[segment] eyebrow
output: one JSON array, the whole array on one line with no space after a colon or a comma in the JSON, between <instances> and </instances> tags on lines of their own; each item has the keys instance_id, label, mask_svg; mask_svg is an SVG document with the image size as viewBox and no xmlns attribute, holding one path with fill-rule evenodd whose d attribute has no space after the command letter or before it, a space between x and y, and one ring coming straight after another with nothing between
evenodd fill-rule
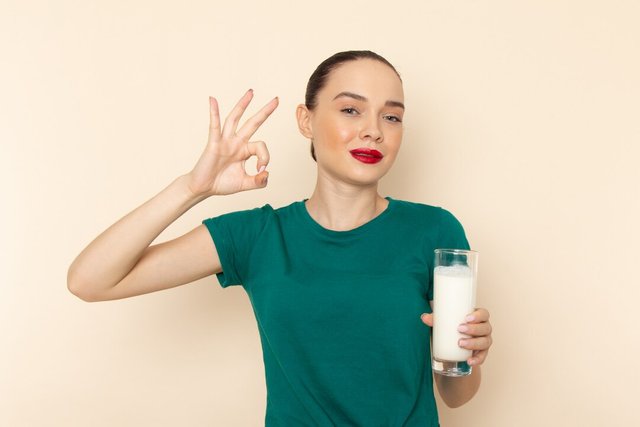
<instances>
[{"instance_id":1,"label":"eyebrow","mask_svg":"<svg viewBox=\"0 0 640 427\"><path fill-rule=\"evenodd\" d=\"M355 99L360 101L369 102L367 98L361 95L352 92L342 91L332 99L335 100L341 97L347 97ZM388 100L385 102L385 106L389 106L402 108L404 111L405 107L404 104L401 102L393 100Z\"/></svg>"}]
</instances>

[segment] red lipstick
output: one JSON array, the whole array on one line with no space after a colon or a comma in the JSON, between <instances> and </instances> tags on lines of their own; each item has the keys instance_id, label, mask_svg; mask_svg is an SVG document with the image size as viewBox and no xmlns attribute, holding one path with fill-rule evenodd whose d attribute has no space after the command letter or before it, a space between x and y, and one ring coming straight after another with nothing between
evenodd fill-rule
<instances>
[{"instance_id":1,"label":"red lipstick","mask_svg":"<svg viewBox=\"0 0 640 427\"><path fill-rule=\"evenodd\" d=\"M379 151L371 149L363 148L359 148L350 151L351 155L357 160L364 163L371 164L377 163L382 160L383 156Z\"/></svg>"}]
</instances>

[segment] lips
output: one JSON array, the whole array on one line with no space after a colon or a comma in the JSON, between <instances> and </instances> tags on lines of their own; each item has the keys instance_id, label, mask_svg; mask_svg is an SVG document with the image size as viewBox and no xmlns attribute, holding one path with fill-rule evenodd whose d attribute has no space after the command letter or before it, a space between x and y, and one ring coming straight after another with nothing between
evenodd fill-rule
<instances>
[{"instance_id":1,"label":"lips","mask_svg":"<svg viewBox=\"0 0 640 427\"><path fill-rule=\"evenodd\" d=\"M376 150L363 148L358 149L350 150L350 154L357 160L364 163L371 164L376 163L382 160L383 156L380 152Z\"/></svg>"}]
</instances>

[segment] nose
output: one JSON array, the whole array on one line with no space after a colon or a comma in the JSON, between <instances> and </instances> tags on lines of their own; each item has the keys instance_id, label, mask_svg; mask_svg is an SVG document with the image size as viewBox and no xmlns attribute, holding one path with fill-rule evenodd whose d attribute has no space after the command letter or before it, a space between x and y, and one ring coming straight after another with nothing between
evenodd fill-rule
<instances>
[{"instance_id":1,"label":"nose","mask_svg":"<svg viewBox=\"0 0 640 427\"><path fill-rule=\"evenodd\" d=\"M360 133L360 138L363 140L371 139L373 142L379 143L383 141L383 134L380 128L377 117L372 117L363 123L363 127Z\"/></svg>"}]
</instances>

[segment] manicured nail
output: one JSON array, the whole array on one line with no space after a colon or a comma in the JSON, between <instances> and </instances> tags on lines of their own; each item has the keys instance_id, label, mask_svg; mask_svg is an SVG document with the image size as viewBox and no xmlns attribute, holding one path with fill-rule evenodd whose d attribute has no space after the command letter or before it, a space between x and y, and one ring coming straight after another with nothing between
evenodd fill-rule
<instances>
[{"instance_id":1,"label":"manicured nail","mask_svg":"<svg viewBox=\"0 0 640 427\"><path fill-rule=\"evenodd\" d=\"M470 315L465 318L465 319L467 322L471 322L475 320L475 317L472 315Z\"/></svg>"},{"instance_id":2,"label":"manicured nail","mask_svg":"<svg viewBox=\"0 0 640 427\"><path fill-rule=\"evenodd\" d=\"M462 339L458 341L458 343L460 347L464 347L466 344L467 343L466 340Z\"/></svg>"},{"instance_id":3,"label":"manicured nail","mask_svg":"<svg viewBox=\"0 0 640 427\"><path fill-rule=\"evenodd\" d=\"M465 325L461 325L458 327L458 331L461 332L467 332L469 328L467 328L469 327Z\"/></svg>"},{"instance_id":4,"label":"manicured nail","mask_svg":"<svg viewBox=\"0 0 640 427\"><path fill-rule=\"evenodd\" d=\"M266 168L266 165L263 165L259 168L258 173L259 173L263 172Z\"/></svg>"}]
</instances>

